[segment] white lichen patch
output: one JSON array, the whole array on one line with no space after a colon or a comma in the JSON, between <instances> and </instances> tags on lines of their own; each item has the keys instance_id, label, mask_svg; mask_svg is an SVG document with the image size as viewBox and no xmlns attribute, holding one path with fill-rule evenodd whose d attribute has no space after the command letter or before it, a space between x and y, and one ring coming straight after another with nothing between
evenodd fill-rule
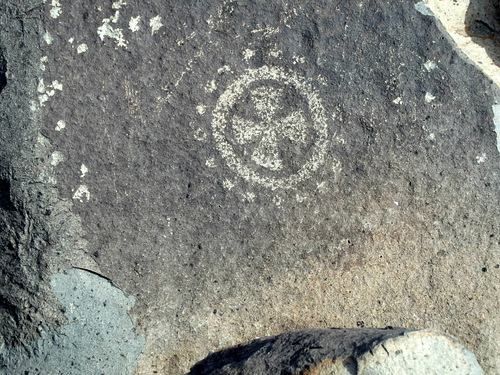
<instances>
[{"instance_id":1,"label":"white lichen patch","mask_svg":"<svg viewBox=\"0 0 500 375\"><path fill-rule=\"evenodd\" d=\"M63 86L58 80L54 80L50 86L48 87L51 87L57 90L62 91L63 87Z\"/></svg>"},{"instance_id":2,"label":"white lichen patch","mask_svg":"<svg viewBox=\"0 0 500 375\"><path fill-rule=\"evenodd\" d=\"M37 91L39 94L38 99L39 97L40 105L43 106L46 101L51 97L55 95L56 90L62 90L63 87L61 83L60 83L56 80L54 81L50 84L46 86L43 79L41 79L37 87Z\"/></svg>"},{"instance_id":3,"label":"white lichen patch","mask_svg":"<svg viewBox=\"0 0 500 375\"><path fill-rule=\"evenodd\" d=\"M85 53L88 49L88 48L87 44L83 43L77 46L77 52L78 54Z\"/></svg>"},{"instance_id":4,"label":"white lichen patch","mask_svg":"<svg viewBox=\"0 0 500 375\"><path fill-rule=\"evenodd\" d=\"M205 89L206 92L210 93L214 92L217 88L216 82L215 80L211 80L206 84Z\"/></svg>"},{"instance_id":5,"label":"white lichen patch","mask_svg":"<svg viewBox=\"0 0 500 375\"><path fill-rule=\"evenodd\" d=\"M64 120L59 120L56 125L55 129L56 131L60 131L66 127L66 124Z\"/></svg>"},{"instance_id":6,"label":"white lichen patch","mask_svg":"<svg viewBox=\"0 0 500 375\"><path fill-rule=\"evenodd\" d=\"M152 18L151 17L149 24L151 28L151 35L154 35L163 25L161 21L161 16L158 15Z\"/></svg>"},{"instance_id":7,"label":"white lichen patch","mask_svg":"<svg viewBox=\"0 0 500 375\"><path fill-rule=\"evenodd\" d=\"M214 28L213 27L215 23L214 20L214 18L211 14L205 21L210 28Z\"/></svg>"},{"instance_id":8,"label":"white lichen patch","mask_svg":"<svg viewBox=\"0 0 500 375\"><path fill-rule=\"evenodd\" d=\"M40 94L41 94L45 93L46 89L43 78L39 81L37 88L37 92Z\"/></svg>"},{"instance_id":9,"label":"white lichen patch","mask_svg":"<svg viewBox=\"0 0 500 375\"><path fill-rule=\"evenodd\" d=\"M118 10L119 9L124 5L128 4L126 3L122 0L118 0L120 1L116 1L112 3L112 9Z\"/></svg>"},{"instance_id":10,"label":"white lichen patch","mask_svg":"<svg viewBox=\"0 0 500 375\"><path fill-rule=\"evenodd\" d=\"M255 55L255 50L249 49L245 49L242 54L243 54L243 58L248 61L250 59Z\"/></svg>"},{"instance_id":11,"label":"white lichen patch","mask_svg":"<svg viewBox=\"0 0 500 375\"><path fill-rule=\"evenodd\" d=\"M40 105L40 106L44 106L44 103L48 101L49 97L49 96L46 92L47 88L44 83L44 81L45 80L41 79L40 80L37 87L38 97Z\"/></svg>"},{"instance_id":12,"label":"white lichen patch","mask_svg":"<svg viewBox=\"0 0 500 375\"><path fill-rule=\"evenodd\" d=\"M428 103L432 102L435 98L435 97L432 93L428 92L426 92L424 100Z\"/></svg>"},{"instance_id":13,"label":"white lichen patch","mask_svg":"<svg viewBox=\"0 0 500 375\"><path fill-rule=\"evenodd\" d=\"M45 72L46 66L45 64L48 62L48 58L47 56L43 56L40 60L40 68L43 72L44 70Z\"/></svg>"},{"instance_id":14,"label":"white lichen patch","mask_svg":"<svg viewBox=\"0 0 500 375\"><path fill-rule=\"evenodd\" d=\"M252 192L247 192L244 194L245 200L246 198L249 202L253 202L255 199L256 195Z\"/></svg>"},{"instance_id":15,"label":"white lichen patch","mask_svg":"<svg viewBox=\"0 0 500 375\"><path fill-rule=\"evenodd\" d=\"M300 57L296 56L293 57L294 63L295 64L301 64L305 63L305 57L301 56Z\"/></svg>"},{"instance_id":16,"label":"white lichen patch","mask_svg":"<svg viewBox=\"0 0 500 375\"><path fill-rule=\"evenodd\" d=\"M477 156L476 155L476 160L478 164L485 163L487 159L487 157L486 153L482 153L481 155Z\"/></svg>"},{"instance_id":17,"label":"white lichen patch","mask_svg":"<svg viewBox=\"0 0 500 375\"><path fill-rule=\"evenodd\" d=\"M232 72L231 68L227 65L224 66L218 69L218 74L220 75L228 73L232 73Z\"/></svg>"},{"instance_id":18,"label":"white lichen patch","mask_svg":"<svg viewBox=\"0 0 500 375\"><path fill-rule=\"evenodd\" d=\"M116 10L114 15L110 17L111 22L116 23L118 22L120 15L120 11L118 10Z\"/></svg>"},{"instance_id":19,"label":"white lichen patch","mask_svg":"<svg viewBox=\"0 0 500 375\"><path fill-rule=\"evenodd\" d=\"M88 168L84 165L86 164L82 164L80 168L81 173L80 177L83 178L84 178L88 171Z\"/></svg>"},{"instance_id":20,"label":"white lichen patch","mask_svg":"<svg viewBox=\"0 0 500 375\"><path fill-rule=\"evenodd\" d=\"M47 94L43 94L38 96L39 100L41 106L44 106L44 103L48 101L49 97Z\"/></svg>"},{"instance_id":21,"label":"white lichen patch","mask_svg":"<svg viewBox=\"0 0 500 375\"><path fill-rule=\"evenodd\" d=\"M332 164L332 171L337 174L341 172L342 170L342 163L337 159L333 159Z\"/></svg>"},{"instance_id":22,"label":"white lichen patch","mask_svg":"<svg viewBox=\"0 0 500 375\"><path fill-rule=\"evenodd\" d=\"M202 115L206 112L206 106L201 104L197 106L196 109L199 114Z\"/></svg>"},{"instance_id":23,"label":"white lichen patch","mask_svg":"<svg viewBox=\"0 0 500 375\"><path fill-rule=\"evenodd\" d=\"M127 41L124 38L122 31L122 29L118 28L113 28L109 23L116 18L111 17L103 19L103 24L96 30L102 42L107 37L112 39L116 42L116 47L122 47L126 48Z\"/></svg>"},{"instance_id":24,"label":"white lichen patch","mask_svg":"<svg viewBox=\"0 0 500 375\"><path fill-rule=\"evenodd\" d=\"M282 52L281 50L277 48L272 48L274 49L270 50L269 55L272 57L276 58L280 58L282 56Z\"/></svg>"},{"instance_id":25,"label":"white lichen patch","mask_svg":"<svg viewBox=\"0 0 500 375\"><path fill-rule=\"evenodd\" d=\"M61 15L62 11L61 5L59 1L60 0L52 0L51 3L52 8L51 8L50 12L50 16L55 19L56 19Z\"/></svg>"},{"instance_id":26,"label":"white lichen patch","mask_svg":"<svg viewBox=\"0 0 500 375\"><path fill-rule=\"evenodd\" d=\"M90 196L91 196L89 189L87 185L80 185L75 192L72 198L72 199L81 201L82 203L84 198L88 201L90 200Z\"/></svg>"},{"instance_id":27,"label":"white lichen patch","mask_svg":"<svg viewBox=\"0 0 500 375\"><path fill-rule=\"evenodd\" d=\"M231 181L227 179L223 182L223 185L226 190L230 190L234 187L234 183Z\"/></svg>"},{"instance_id":28,"label":"white lichen patch","mask_svg":"<svg viewBox=\"0 0 500 375\"><path fill-rule=\"evenodd\" d=\"M63 154L59 151L54 151L51 155L50 159L50 163L52 166L56 166L61 162L65 159L64 158Z\"/></svg>"},{"instance_id":29,"label":"white lichen patch","mask_svg":"<svg viewBox=\"0 0 500 375\"><path fill-rule=\"evenodd\" d=\"M215 168L216 166L215 160L212 156L212 158L207 159L205 163L206 166L210 168Z\"/></svg>"},{"instance_id":30,"label":"white lichen patch","mask_svg":"<svg viewBox=\"0 0 500 375\"><path fill-rule=\"evenodd\" d=\"M136 16L138 17L131 17L129 23L129 29L133 32L135 32L139 30L140 28L140 24L141 16Z\"/></svg>"},{"instance_id":31,"label":"white lichen patch","mask_svg":"<svg viewBox=\"0 0 500 375\"><path fill-rule=\"evenodd\" d=\"M432 61L429 60L424 63L424 68L429 72L437 68L437 64L433 61Z\"/></svg>"},{"instance_id":32,"label":"white lichen patch","mask_svg":"<svg viewBox=\"0 0 500 375\"><path fill-rule=\"evenodd\" d=\"M46 31L43 36L44 41L49 45L53 43L53 38L49 32L47 31Z\"/></svg>"}]
</instances>

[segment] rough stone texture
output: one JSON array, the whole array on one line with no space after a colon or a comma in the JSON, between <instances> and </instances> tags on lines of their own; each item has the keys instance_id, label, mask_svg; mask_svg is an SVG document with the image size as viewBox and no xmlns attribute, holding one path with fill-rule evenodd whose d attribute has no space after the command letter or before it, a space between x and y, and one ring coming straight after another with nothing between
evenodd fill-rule
<instances>
[{"instance_id":1,"label":"rough stone texture","mask_svg":"<svg viewBox=\"0 0 500 375\"><path fill-rule=\"evenodd\" d=\"M60 198L53 177L54 166L49 162L53 147L41 131L42 114L36 104L36 89L43 72L40 70L43 6L41 1L1 1L0 6L0 246L0 335L6 343L17 344L28 343L38 336L39 327L58 325L64 321L64 317L49 285L51 276L70 264L89 269L97 269L93 259L85 253L85 243L80 218L70 212L72 204L70 199Z\"/></svg>"},{"instance_id":2,"label":"rough stone texture","mask_svg":"<svg viewBox=\"0 0 500 375\"><path fill-rule=\"evenodd\" d=\"M498 260L500 215L499 156L494 129L494 91L488 78L467 60L435 20L413 2L251 1L70 1L7 1L0 2L1 170L1 255L0 315L5 354L22 343L28 348L46 332L49 336L69 323L50 281L68 267L75 266L101 274L136 301L130 312L146 345L137 362L136 374L184 374L193 364L217 349L295 328L377 326L430 327L452 334L476 354L487 374L499 372Z\"/></svg>"},{"instance_id":3,"label":"rough stone texture","mask_svg":"<svg viewBox=\"0 0 500 375\"><path fill-rule=\"evenodd\" d=\"M367 352L357 360L359 375L391 375L402 374L415 375L419 374L440 375L480 375L484 373L473 354L457 342L454 338L430 331L415 331L387 341L379 345L371 352Z\"/></svg>"},{"instance_id":4,"label":"rough stone texture","mask_svg":"<svg viewBox=\"0 0 500 375\"><path fill-rule=\"evenodd\" d=\"M497 136L497 148L500 153L500 88L500 43L500 0L425 0L425 4L432 10L432 15L437 17L459 48L480 69L494 82L492 86L495 100L493 105L495 129Z\"/></svg>"},{"instance_id":5,"label":"rough stone texture","mask_svg":"<svg viewBox=\"0 0 500 375\"><path fill-rule=\"evenodd\" d=\"M500 0L425 0L425 2L442 23L443 25L462 51L482 70L498 85L500 85Z\"/></svg>"},{"instance_id":6,"label":"rough stone texture","mask_svg":"<svg viewBox=\"0 0 500 375\"><path fill-rule=\"evenodd\" d=\"M72 268L54 276L51 284L57 298L63 307L67 322L51 332L41 331L41 338L27 345L10 348L1 352L3 365L7 373L16 374L124 374L131 373L135 368L137 358L144 344L144 338L138 337L134 331L135 325L127 312L133 305L133 297L125 297L122 292L105 279L87 271Z\"/></svg>"},{"instance_id":7,"label":"rough stone texture","mask_svg":"<svg viewBox=\"0 0 500 375\"><path fill-rule=\"evenodd\" d=\"M380 329L322 329L293 331L277 336L260 339L212 354L192 367L189 375L251 375L255 374L264 375L280 374L285 375L389 375L395 374L416 375L426 374L445 375L479 375L483 373L473 354L459 344L452 337L430 330L413 331L400 328Z\"/></svg>"}]
</instances>

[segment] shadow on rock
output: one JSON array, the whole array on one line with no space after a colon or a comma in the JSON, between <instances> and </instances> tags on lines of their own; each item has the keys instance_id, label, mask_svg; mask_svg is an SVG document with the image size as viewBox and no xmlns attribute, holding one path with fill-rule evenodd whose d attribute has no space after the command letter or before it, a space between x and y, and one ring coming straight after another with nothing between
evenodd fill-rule
<instances>
[{"instance_id":1,"label":"shadow on rock","mask_svg":"<svg viewBox=\"0 0 500 375\"><path fill-rule=\"evenodd\" d=\"M486 51L495 64L500 66L500 0L471 0L467 10L464 22L466 26L465 30L474 42L485 48Z\"/></svg>"}]
</instances>

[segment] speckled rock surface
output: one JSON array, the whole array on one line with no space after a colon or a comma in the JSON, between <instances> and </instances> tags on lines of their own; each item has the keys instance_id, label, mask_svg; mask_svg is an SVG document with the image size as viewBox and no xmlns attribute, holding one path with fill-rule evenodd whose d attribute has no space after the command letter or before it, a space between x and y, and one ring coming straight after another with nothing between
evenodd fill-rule
<instances>
[{"instance_id":1,"label":"speckled rock surface","mask_svg":"<svg viewBox=\"0 0 500 375\"><path fill-rule=\"evenodd\" d=\"M126 357L138 359L126 367L130 374L182 374L213 350L298 328L401 326L438 329L453 335L476 355L486 373L499 372L498 307L500 197L499 156L494 124L495 92L490 79L464 58L424 3L368 1L162 1L4 1L0 3L0 98L1 248L0 319L4 343L0 355L0 367L19 344L30 347L68 325L69 315L52 282L73 267L97 273L95 282L106 287L109 279L130 300L109 312L108 321L128 315L135 326L123 333L131 342Z\"/></svg>"}]
</instances>

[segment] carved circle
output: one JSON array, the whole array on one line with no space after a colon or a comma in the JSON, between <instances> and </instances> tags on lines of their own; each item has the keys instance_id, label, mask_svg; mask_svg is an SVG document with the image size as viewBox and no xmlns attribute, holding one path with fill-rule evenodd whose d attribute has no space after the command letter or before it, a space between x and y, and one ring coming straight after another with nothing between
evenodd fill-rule
<instances>
[{"instance_id":1,"label":"carved circle","mask_svg":"<svg viewBox=\"0 0 500 375\"><path fill-rule=\"evenodd\" d=\"M324 162L328 138L328 126L324 108L319 96L309 83L295 74L278 67L263 66L257 69L249 69L228 86L218 100L215 108L212 113L212 133L218 150L229 168L241 178L273 190L280 189L288 189L309 178ZM278 156L273 162L273 155L277 155L275 148L279 147L279 137L285 137L298 143L307 143L307 157L296 170L287 172ZM301 110L288 106L289 114L279 118L273 114L279 111L274 101L283 100L278 97L287 88L303 98L305 109ZM243 119L235 114L235 108L243 102L244 94L255 103L252 113L261 121ZM250 158L244 158L241 152L237 152L238 146L253 142L257 144ZM227 137L230 129L236 136ZM260 142L254 142L260 136Z\"/></svg>"}]
</instances>

